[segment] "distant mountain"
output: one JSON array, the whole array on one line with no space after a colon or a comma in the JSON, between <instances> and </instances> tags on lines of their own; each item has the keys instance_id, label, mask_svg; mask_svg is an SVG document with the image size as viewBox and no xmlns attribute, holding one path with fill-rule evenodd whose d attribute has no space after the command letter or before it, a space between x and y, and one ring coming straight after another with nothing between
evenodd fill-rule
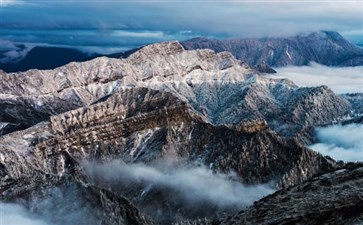
<instances>
[{"instance_id":1,"label":"distant mountain","mask_svg":"<svg viewBox=\"0 0 363 225\"><path fill-rule=\"evenodd\" d=\"M0 63L0 69L6 72L17 72L26 71L30 69L53 69L62 66L71 62L81 62L93 59L97 57L106 56L112 58L123 58L128 56L139 49L139 48L132 49L128 51L120 53L108 54L88 54L79 50L70 48L54 47L43 47L39 46L30 50L25 57L18 62L14 63L12 62L4 63Z\"/></svg>"},{"instance_id":2,"label":"distant mountain","mask_svg":"<svg viewBox=\"0 0 363 225\"><path fill-rule=\"evenodd\" d=\"M205 38L196 38L182 42L182 45L187 49L202 49L206 48L211 49L217 52L228 51L232 53L236 58L251 65L255 66L267 64L268 66L279 67L290 65L300 66L309 64L312 61L329 66L356 66L363 65L363 49L345 40L339 33L332 31L320 31L306 35L302 35L286 38L267 38L255 39L251 38L245 39L233 39L221 40Z\"/></svg>"},{"instance_id":3,"label":"distant mountain","mask_svg":"<svg viewBox=\"0 0 363 225\"><path fill-rule=\"evenodd\" d=\"M57 67L61 66L74 61L79 62L88 60L92 58L90 55L75 49L68 48L54 47L35 47L29 51L27 55L17 63L0 63L0 69L1 69L7 72L12 72L25 71L31 69L53 69Z\"/></svg>"},{"instance_id":4,"label":"distant mountain","mask_svg":"<svg viewBox=\"0 0 363 225\"><path fill-rule=\"evenodd\" d=\"M260 72L265 73L276 73L271 67L280 67L288 65L296 65L298 66L307 65L312 61L329 66L356 66L363 65L363 48L355 45L344 39L339 33L331 31L321 31L303 35L287 38L235 39L219 40L202 37L196 38L181 42L185 49L189 50L196 49L211 49L217 52L229 51L238 59L248 64ZM53 69L64 65L70 62L83 62L97 57L104 56L111 58L125 58L142 47L135 48L124 52L109 54L96 54L90 55L81 51L76 49L56 47L36 47L29 51L25 58L16 63L0 63L0 69L6 72L14 72L25 71L31 69ZM2 53L0 51L0 58Z\"/></svg>"}]
</instances>

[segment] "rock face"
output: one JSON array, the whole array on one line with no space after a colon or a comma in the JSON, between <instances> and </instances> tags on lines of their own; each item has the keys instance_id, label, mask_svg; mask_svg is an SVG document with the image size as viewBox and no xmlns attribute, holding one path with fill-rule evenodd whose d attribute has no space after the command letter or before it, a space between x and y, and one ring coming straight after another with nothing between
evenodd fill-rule
<instances>
[{"instance_id":1,"label":"rock face","mask_svg":"<svg viewBox=\"0 0 363 225\"><path fill-rule=\"evenodd\" d=\"M305 148L293 142L286 142L262 122L241 123L238 127L214 126L202 115L198 113L187 103L170 93L157 91L145 88L134 88L121 90L103 102L50 117L52 122L40 124L28 129L3 136L1 140L1 159L3 179L3 190L7 198L31 191L47 182L47 176L53 176L57 179L70 176L74 180L102 187L103 183L99 184L83 177L79 164L84 160L108 161L114 159L121 159L127 163L145 163L151 165L163 159L168 160L186 161L191 163L197 160L207 165L211 165L212 170L222 172L235 171L245 183L253 184L267 182L274 180L279 187L301 182L319 172L332 169L334 164L320 155ZM166 212L167 216L163 218L170 222L174 215L174 211L178 206L170 202L172 209ZM168 203L168 199L159 198L152 198L152 202L163 200ZM146 201L139 201L138 207L142 208ZM192 218L186 213L181 216ZM143 189L136 191L141 193Z\"/></svg>"},{"instance_id":2,"label":"rock face","mask_svg":"<svg viewBox=\"0 0 363 225\"><path fill-rule=\"evenodd\" d=\"M312 61L329 66L354 66L363 65L363 49L350 43L343 38L339 33L331 31L319 31L307 35L303 35L287 38L244 39L219 40L204 38L196 38L182 42L183 46L187 49L212 49L217 52L228 51L232 53L236 58L251 65L255 65L266 64L273 67L280 67L288 65L298 65L296 66L306 65Z\"/></svg>"},{"instance_id":3,"label":"rock face","mask_svg":"<svg viewBox=\"0 0 363 225\"><path fill-rule=\"evenodd\" d=\"M351 105L351 106L353 113L353 114L362 115L363 113L363 93L352 93L348 94L344 94L340 96L342 97L348 101Z\"/></svg>"},{"instance_id":4,"label":"rock face","mask_svg":"<svg viewBox=\"0 0 363 225\"><path fill-rule=\"evenodd\" d=\"M235 172L237 180L247 185L266 183L273 183L276 189L300 183L316 174L332 170L336 167L336 163L302 146L296 136L310 127L327 123L350 112L350 103L338 96L325 86L314 88L299 88L288 80L276 80L263 77L249 66L240 62L227 52L215 53L210 50L186 51L179 42L168 42L148 46L139 50L126 59L99 58L83 63L72 63L54 70L41 71L35 70L18 73L0 73L0 99L6 107L1 108L2 131L7 134L0 137L0 197L6 201L22 199L27 202L35 198L47 198L49 189L56 188L64 190L70 186L77 192L81 202L92 203L97 212L93 214L101 224L153 224L170 224L183 219L196 219L196 215L184 205L170 197L174 193L165 193L166 188L145 185L141 182L131 190L105 182L86 173L84 162L109 162L116 159L128 164L142 163L151 167L161 161L190 166L197 161L216 173ZM221 215L213 205L204 204L203 216L210 217ZM147 209L154 203L162 212L163 218ZM15 124L25 124L19 128ZM14 126L9 130L9 124ZM223 209L227 214L229 209Z\"/></svg>"},{"instance_id":5,"label":"rock face","mask_svg":"<svg viewBox=\"0 0 363 225\"><path fill-rule=\"evenodd\" d=\"M127 163L150 163L165 157L181 158L193 161L198 159L203 161L206 165L212 164L215 169L226 172L230 170L236 171L247 183L262 183L275 179L279 185L287 185L297 183L319 171L332 168L330 163L319 155L304 148L293 142L289 143L285 141L263 123L259 121L253 121L249 123L241 123L236 128L221 125L217 126L212 125L203 115L194 111L188 103L182 101L172 94L143 88L139 89L126 89L116 93L104 102L51 117L52 131L56 133L57 148L64 149L71 153L76 153L75 158L82 151L85 155L80 155L80 159L89 158L112 158L116 156L120 157ZM297 167L291 165L290 161L296 161ZM284 159L274 160L284 154Z\"/></svg>"},{"instance_id":6,"label":"rock face","mask_svg":"<svg viewBox=\"0 0 363 225\"><path fill-rule=\"evenodd\" d=\"M363 223L363 201L362 197L363 187L363 167L359 167L352 169L343 169L319 176L307 181L302 184L284 189L258 201L251 207L241 212L218 223L222 225L243 224L317 224L359 224Z\"/></svg>"}]
</instances>

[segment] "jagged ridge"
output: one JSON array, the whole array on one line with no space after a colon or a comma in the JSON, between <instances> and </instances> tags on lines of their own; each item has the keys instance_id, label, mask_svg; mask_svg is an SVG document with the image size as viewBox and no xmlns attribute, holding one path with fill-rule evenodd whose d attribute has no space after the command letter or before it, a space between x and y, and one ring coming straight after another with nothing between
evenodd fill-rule
<instances>
[{"instance_id":1,"label":"jagged ridge","mask_svg":"<svg viewBox=\"0 0 363 225\"><path fill-rule=\"evenodd\" d=\"M217 52L225 51L229 51L237 58L251 65L262 65L266 64L273 67L280 67L288 65L307 65L312 61L329 66L356 66L363 65L363 49L350 43L342 37L339 33L332 31L320 31L311 33L307 35L300 35L288 38L235 39L227 40L221 40L205 38L196 38L181 42L186 49L212 49Z\"/></svg>"}]
</instances>

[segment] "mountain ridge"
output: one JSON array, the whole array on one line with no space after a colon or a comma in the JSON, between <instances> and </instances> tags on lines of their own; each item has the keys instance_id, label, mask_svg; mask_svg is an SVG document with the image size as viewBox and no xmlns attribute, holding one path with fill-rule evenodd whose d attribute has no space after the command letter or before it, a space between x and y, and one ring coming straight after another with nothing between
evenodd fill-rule
<instances>
[{"instance_id":1,"label":"mountain ridge","mask_svg":"<svg viewBox=\"0 0 363 225\"><path fill-rule=\"evenodd\" d=\"M273 67L280 67L288 65L293 65L298 66L307 65L312 61L329 66L354 66L363 65L363 49L345 40L339 33L332 31L320 31L307 34L284 38L256 38L234 39L227 39L223 40L203 38L196 38L181 42L186 49L192 49L207 48L215 50L216 52L223 51L230 51L236 58L245 62L251 65L257 66L263 64Z\"/></svg>"},{"instance_id":2,"label":"mountain ridge","mask_svg":"<svg viewBox=\"0 0 363 225\"><path fill-rule=\"evenodd\" d=\"M280 125L289 123L291 130L291 135L308 126L321 125L338 117L349 114L351 106L346 100L336 95L327 87L305 88L299 88L289 80L283 79L272 79L261 76L257 71L235 59L231 53L227 52L215 53L211 50L206 49L189 51L184 49L179 42L166 42L147 46L124 59L113 59L105 57L98 58L82 63L71 63L57 69L44 71L32 70L25 72L6 74L0 74L3 81L0 85L1 94L1 101L6 105L8 101L28 107L30 117L38 118L39 112L45 112L48 116L67 111L78 107L85 106L113 93L124 86L132 87L138 86L171 92L188 102L198 111L208 118L210 122L217 124L229 124L233 126L245 120L263 119L278 131ZM3 123L16 124L14 116L23 122L22 115L13 109L11 115L8 110L2 109ZM318 113L325 108L329 113L324 114ZM323 98L330 99L322 102ZM28 99L24 102L19 100Z\"/></svg>"},{"instance_id":3,"label":"mountain ridge","mask_svg":"<svg viewBox=\"0 0 363 225\"><path fill-rule=\"evenodd\" d=\"M241 38L225 39L221 40L217 39L211 39L204 37L199 37L188 40L180 41L186 49L209 48L217 52L224 51L230 51L236 58L249 64L261 72L272 73L276 72L271 67L278 67L288 65L307 65L311 61L330 66L354 66L363 65L362 52L362 48L346 41L339 33L332 31L320 31L306 34L289 37L273 38ZM40 47L38 46L29 51L32 55L27 55L17 63L0 63L0 69L6 72L16 72L25 71L31 69L54 69L58 67L74 61L82 62L90 60L94 58L104 56L112 58L126 58L134 52L145 46L138 47L124 52L109 54L97 54L91 55L78 50L70 48L52 47ZM331 40L333 44L337 43L346 49L343 58L336 57L337 53L331 52L327 46L319 47L317 52L314 51L317 46L309 47L309 40L313 44L317 41L322 42L323 39ZM292 47L296 53L296 60L291 60L286 53L286 46ZM281 56L272 61L267 55L278 54L270 51L273 44ZM57 56L55 60L48 55L63 55L67 57L61 57ZM302 44L296 45L300 39L306 40ZM318 57L320 52L324 53L324 58ZM275 40L269 44L263 43L270 40ZM268 47L269 51L262 50ZM328 60L332 56L336 58ZM301 51L306 53L301 55ZM247 54L252 57L246 57ZM48 61L50 63L43 64Z\"/></svg>"}]
</instances>

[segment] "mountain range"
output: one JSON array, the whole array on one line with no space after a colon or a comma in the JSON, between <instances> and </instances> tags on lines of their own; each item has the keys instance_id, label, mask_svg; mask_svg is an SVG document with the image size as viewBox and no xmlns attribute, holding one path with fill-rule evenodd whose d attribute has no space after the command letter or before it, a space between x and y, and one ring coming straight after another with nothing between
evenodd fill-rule
<instances>
[{"instance_id":1,"label":"mountain range","mask_svg":"<svg viewBox=\"0 0 363 225\"><path fill-rule=\"evenodd\" d=\"M285 38L268 38L228 39L222 40L201 37L180 42L187 49L211 49L217 52L227 51L232 53L237 59L248 64L263 73L276 73L271 67L280 67L290 65L294 65L298 66L307 65L311 62L315 62L329 66L356 66L363 65L363 49L345 40L339 33L332 31L320 31L308 34ZM140 49L140 47L123 52L105 55L106 54L89 54L76 49L57 47L42 47L38 46L30 50L24 58L15 62L6 62L0 63L0 69L6 72L12 72L25 71L31 69L53 69L71 62L80 62L89 60L97 57L104 56L112 58L125 58L134 52Z\"/></svg>"},{"instance_id":2,"label":"mountain range","mask_svg":"<svg viewBox=\"0 0 363 225\"><path fill-rule=\"evenodd\" d=\"M3 201L19 202L38 214L44 213L41 202L48 207L52 202L60 208L51 212L52 216L46 220L57 225L57 213L84 209L83 217L76 217L77 224L140 224L239 224L243 221L265 224L286 224L295 222L302 224L321 224L346 217L347 224L353 224L362 219L362 199L360 195L362 176L360 164L338 162L304 146L314 142L313 127L330 124L343 118L354 115L355 102L361 102L361 98L352 95L338 96L326 86L314 87L299 87L289 80L268 78L249 65L237 59L229 52L215 52L209 49L188 50L180 42L164 42L146 46L121 59L101 57L84 62L73 62L52 70L29 70L25 72L10 73L0 72L0 121L2 135L0 139L0 194ZM251 205L256 200L279 189L279 191ZM258 193L252 197L245 195L247 190ZM228 185L213 189L222 180ZM312 206L324 214L311 212ZM64 196L61 205L57 196ZM195 185L200 185L202 189L195 189Z\"/></svg>"},{"instance_id":3,"label":"mountain range","mask_svg":"<svg viewBox=\"0 0 363 225\"><path fill-rule=\"evenodd\" d=\"M332 31L320 31L308 34L285 38L243 39L238 39L222 40L203 38L196 38L182 42L183 46L187 49L201 49L205 48L212 49L217 52L225 51L229 51L238 59L251 65L267 65L271 67L281 67L289 65L294 65L298 66L307 65L311 62L315 62L323 65L332 66L354 66L363 65L363 49L345 40L339 33Z\"/></svg>"}]
</instances>

